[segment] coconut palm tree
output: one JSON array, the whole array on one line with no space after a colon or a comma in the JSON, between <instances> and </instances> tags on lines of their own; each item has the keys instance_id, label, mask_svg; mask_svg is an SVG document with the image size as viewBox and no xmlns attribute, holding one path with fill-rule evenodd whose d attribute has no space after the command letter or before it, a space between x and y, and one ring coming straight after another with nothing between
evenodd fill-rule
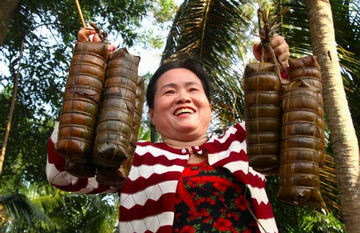
<instances>
[{"instance_id":1,"label":"coconut palm tree","mask_svg":"<svg viewBox=\"0 0 360 233\"><path fill-rule=\"evenodd\" d=\"M308 10L310 30L312 45L314 53L318 57L322 72L323 83L324 107L329 128L336 162L335 164L338 182L343 215L346 225L347 233L357 232L360 228L360 222L358 221L360 214L360 197L358 194L360 190L359 178L360 178L358 142L356 136L347 102L340 70L334 33L331 6L329 1L311 1L305 1Z\"/></svg>"},{"instance_id":2,"label":"coconut palm tree","mask_svg":"<svg viewBox=\"0 0 360 233\"><path fill-rule=\"evenodd\" d=\"M49 230L53 230L55 229L50 220L48 216L41 211L41 209L28 199L25 195L21 194L12 194L10 195L0 196L0 205L2 208L0 214L0 230L3 232L15 232L24 225L26 225L26 229ZM10 224L16 220L17 224Z\"/></svg>"},{"instance_id":3,"label":"coconut palm tree","mask_svg":"<svg viewBox=\"0 0 360 233\"><path fill-rule=\"evenodd\" d=\"M5 184L0 191L0 232L31 232L35 233L40 232L60 232L67 233L82 232L87 233L92 232L97 233L102 232L106 233L115 231L118 220L118 198L116 194L87 195L73 194L61 191L54 188L49 185L29 185L29 187L24 187L16 192L5 194L9 190L5 188L10 184Z\"/></svg>"},{"instance_id":4,"label":"coconut palm tree","mask_svg":"<svg viewBox=\"0 0 360 233\"><path fill-rule=\"evenodd\" d=\"M359 96L358 83L359 71L360 63L356 57L359 55L359 24L358 5L359 1L332 1L292 1L292 6L294 11L290 25L294 28L305 28L299 23L308 24L311 34L311 42L314 53L318 56L322 69L324 88L324 105L331 136L332 148L336 163L337 179L338 179L340 195L342 202L342 211L349 232L356 232L359 227L356 223L359 213L355 212L359 209L354 207L354 203L359 203L358 197L359 187L359 162L358 145L349 111L350 109L358 136L359 103L354 99ZM299 51L304 50L311 51L309 47L305 47L298 39L309 38L309 31L292 29L290 35L293 35L292 39L293 44ZM333 18L330 6L337 15ZM309 22L306 19L304 12L309 14ZM347 99L346 100L343 84L344 81ZM340 66L339 68L337 53L339 54ZM349 100L349 108L346 106L347 100ZM335 25L336 32L334 32L333 21ZM300 17L306 20L299 21ZM340 70L342 74L343 80L341 77Z\"/></svg>"}]
</instances>

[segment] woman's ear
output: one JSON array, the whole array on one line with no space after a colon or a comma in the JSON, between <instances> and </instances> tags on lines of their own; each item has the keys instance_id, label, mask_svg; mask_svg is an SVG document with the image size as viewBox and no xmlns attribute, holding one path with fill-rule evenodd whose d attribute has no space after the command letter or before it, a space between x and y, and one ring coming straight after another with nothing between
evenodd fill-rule
<instances>
[{"instance_id":1,"label":"woman's ear","mask_svg":"<svg viewBox=\"0 0 360 233\"><path fill-rule=\"evenodd\" d=\"M148 113L150 117L150 124L154 125L155 126L153 119L153 109L150 109L149 107Z\"/></svg>"}]
</instances>

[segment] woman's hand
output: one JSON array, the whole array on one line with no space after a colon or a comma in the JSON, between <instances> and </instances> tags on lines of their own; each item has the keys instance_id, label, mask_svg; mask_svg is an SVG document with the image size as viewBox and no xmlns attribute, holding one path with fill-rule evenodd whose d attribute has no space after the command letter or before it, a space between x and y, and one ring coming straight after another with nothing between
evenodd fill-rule
<instances>
[{"instance_id":1,"label":"woman's hand","mask_svg":"<svg viewBox=\"0 0 360 233\"><path fill-rule=\"evenodd\" d=\"M94 29L85 28L81 28L78 32L77 39L78 42L85 42L90 41L97 42L101 41L101 40ZM108 51L111 52L115 51L116 47L116 46L112 44L108 44ZM92 35L92 40L91 38Z\"/></svg>"},{"instance_id":2,"label":"woman's hand","mask_svg":"<svg viewBox=\"0 0 360 233\"><path fill-rule=\"evenodd\" d=\"M288 60L290 56L289 47L289 46L283 37L279 35L275 35L271 40L270 45L272 47L276 57L278 58L278 61L282 63L284 67L288 67ZM261 52L260 43L258 43L254 45L253 49L253 53L256 59L260 61L261 59ZM264 60L267 61L271 61L271 56L270 52L266 49L265 48Z\"/></svg>"}]
</instances>

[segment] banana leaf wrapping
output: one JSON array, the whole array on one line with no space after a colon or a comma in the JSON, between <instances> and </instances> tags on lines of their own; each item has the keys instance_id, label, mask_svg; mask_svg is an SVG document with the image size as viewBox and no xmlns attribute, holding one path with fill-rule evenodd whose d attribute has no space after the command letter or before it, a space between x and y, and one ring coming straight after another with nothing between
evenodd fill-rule
<instances>
[{"instance_id":1,"label":"banana leaf wrapping","mask_svg":"<svg viewBox=\"0 0 360 233\"><path fill-rule=\"evenodd\" d=\"M107 70L105 86L101 108L98 117L95 142L94 141L93 156L92 160L94 164L98 165L97 176L97 180L103 184L114 185L120 185L127 176L128 171L122 171L121 167L125 165L124 161L131 157L128 150L131 135L134 129L133 125L136 100L136 96L138 76L138 65L141 57L130 55L126 49L120 49L113 53L109 60ZM131 164L125 169L129 169Z\"/></svg>"},{"instance_id":2,"label":"banana leaf wrapping","mask_svg":"<svg viewBox=\"0 0 360 233\"><path fill-rule=\"evenodd\" d=\"M145 91L145 87L144 78L139 76L137 81L136 96L135 107L132 129L127 149L127 153L128 157L121 163L120 168L98 167L97 174L97 179L100 183L113 186L118 186L122 184L125 180L129 173L132 163L132 161L138 139L138 135L141 123L142 113L144 101Z\"/></svg>"},{"instance_id":3,"label":"banana leaf wrapping","mask_svg":"<svg viewBox=\"0 0 360 233\"><path fill-rule=\"evenodd\" d=\"M321 199L319 175L319 168L323 162L324 150L324 133L323 104L321 78L321 71L315 57L310 56L290 61L290 71L289 78L290 84L284 89L282 107L283 112L282 119L281 148L280 181L280 185L278 197L283 201L297 205L314 204L320 203Z\"/></svg>"},{"instance_id":4,"label":"banana leaf wrapping","mask_svg":"<svg viewBox=\"0 0 360 233\"><path fill-rule=\"evenodd\" d=\"M247 144L247 151L249 159L249 164L256 170L266 175L277 174L279 166L280 144L280 129L281 125L280 90L281 83L280 79L275 72L276 66L271 63L262 62L260 63L253 63L246 66L244 78L245 108L245 125L247 134L246 138Z\"/></svg>"},{"instance_id":5,"label":"banana leaf wrapping","mask_svg":"<svg viewBox=\"0 0 360 233\"><path fill-rule=\"evenodd\" d=\"M139 76L137 82L136 97L135 102L135 106L132 125L132 131L129 139L129 143L127 151L128 151L128 155L133 155L135 151L136 146L138 139L139 130L141 125L142 114L144 102L145 92L145 81L143 77Z\"/></svg>"},{"instance_id":6,"label":"banana leaf wrapping","mask_svg":"<svg viewBox=\"0 0 360 233\"><path fill-rule=\"evenodd\" d=\"M66 159L66 170L73 175L80 177L90 177L94 176L96 167L91 162L92 146L94 135L97 115L102 92L108 55L107 46L105 43L86 42L78 42L75 47L73 53L63 99L63 103L59 119L59 127L58 140L54 148Z\"/></svg>"}]
</instances>

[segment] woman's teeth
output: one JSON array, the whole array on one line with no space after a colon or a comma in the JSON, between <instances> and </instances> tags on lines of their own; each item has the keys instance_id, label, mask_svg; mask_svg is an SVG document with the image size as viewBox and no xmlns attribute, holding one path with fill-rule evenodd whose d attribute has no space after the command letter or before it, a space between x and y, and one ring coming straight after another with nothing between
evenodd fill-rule
<instances>
[{"instance_id":1,"label":"woman's teeth","mask_svg":"<svg viewBox=\"0 0 360 233\"><path fill-rule=\"evenodd\" d=\"M192 114L190 113L194 113L195 112L191 109L187 108L183 109L180 109L175 112L175 115L179 115L187 113Z\"/></svg>"}]
</instances>

